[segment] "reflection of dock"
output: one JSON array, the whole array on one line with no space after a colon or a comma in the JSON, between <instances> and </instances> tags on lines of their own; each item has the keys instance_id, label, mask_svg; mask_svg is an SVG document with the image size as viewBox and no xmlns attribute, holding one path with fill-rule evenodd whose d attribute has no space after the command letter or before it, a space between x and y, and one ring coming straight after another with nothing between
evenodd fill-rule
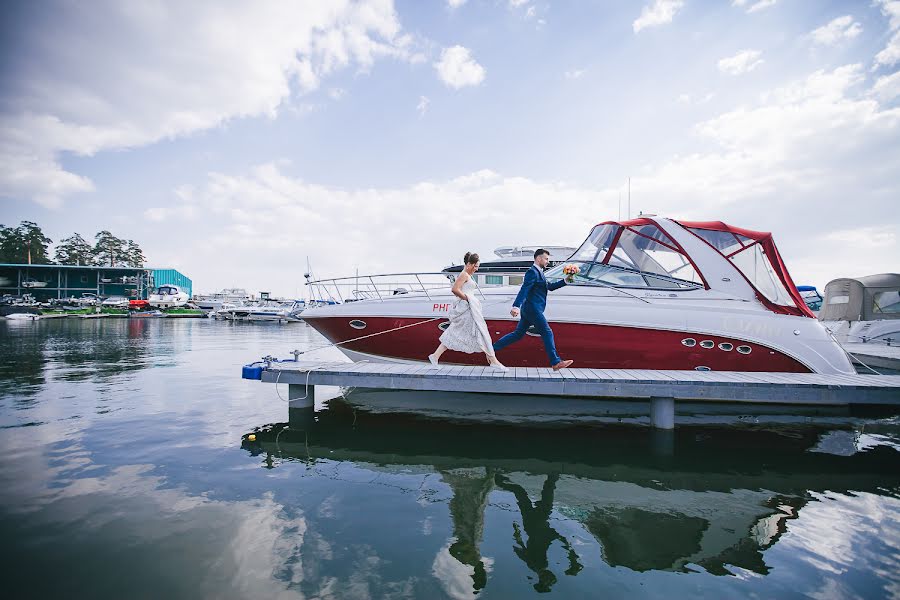
<instances>
[{"instance_id":1,"label":"reflection of dock","mask_svg":"<svg viewBox=\"0 0 900 600\"><path fill-rule=\"evenodd\" d=\"M505 372L486 367L460 366L402 365L383 363L323 363L287 361L244 367L243 377L271 383L288 383L290 407L299 408L312 405L315 385L324 385L399 390L469 392L522 395L538 395L600 399L649 399L651 424L664 430L674 428L675 401L830 406L870 405L900 405L900 376L852 375L829 375L794 373L720 372L637 370L570 369L556 372L548 368L511 368Z\"/></svg>"}]
</instances>

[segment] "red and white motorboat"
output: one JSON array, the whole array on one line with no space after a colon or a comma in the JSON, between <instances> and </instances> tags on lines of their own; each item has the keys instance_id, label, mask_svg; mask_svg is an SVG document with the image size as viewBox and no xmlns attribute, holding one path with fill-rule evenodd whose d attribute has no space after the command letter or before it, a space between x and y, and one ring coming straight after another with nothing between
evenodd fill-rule
<instances>
[{"instance_id":1,"label":"red and white motorboat","mask_svg":"<svg viewBox=\"0 0 900 600\"><path fill-rule=\"evenodd\" d=\"M573 284L551 293L545 313L552 326L561 357L574 359L576 367L632 369L839 373L856 373L847 356L805 305L780 256L771 234L738 228L719 222L690 222L644 216L638 219L598 224L568 261L581 268ZM423 285L424 275L412 275L421 286L387 287L387 293L378 290L375 276L313 282L316 287L356 283L356 301L307 309L303 319L355 361L424 362L437 345L453 298L446 276L439 287ZM508 313L519 287L506 286L480 289L485 317L494 340L513 330L517 323ZM527 336L499 353L498 358L508 366L548 366L540 337ZM446 352L442 363L485 364L484 355ZM561 278L563 264L546 272L548 279ZM360 280L373 287L366 294L359 294Z\"/></svg>"}]
</instances>

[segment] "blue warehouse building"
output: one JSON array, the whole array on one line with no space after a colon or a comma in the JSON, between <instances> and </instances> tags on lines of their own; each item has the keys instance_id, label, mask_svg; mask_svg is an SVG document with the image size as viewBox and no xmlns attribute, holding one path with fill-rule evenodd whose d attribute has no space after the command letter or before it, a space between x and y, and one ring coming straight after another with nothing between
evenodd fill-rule
<instances>
[{"instance_id":1,"label":"blue warehouse building","mask_svg":"<svg viewBox=\"0 0 900 600\"><path fill-rule=\"evenodd\" d=\"M101 296L122 296L132 299L146 299L155 288L165 284L176 284L190 295L192 291L192 280L174 269L83 266L48 264L0 264L0 295L8 294L18 296L30 293L36 300L43 301L73 297L80 297L87 292Z\"/></svg>"}]
</instances>

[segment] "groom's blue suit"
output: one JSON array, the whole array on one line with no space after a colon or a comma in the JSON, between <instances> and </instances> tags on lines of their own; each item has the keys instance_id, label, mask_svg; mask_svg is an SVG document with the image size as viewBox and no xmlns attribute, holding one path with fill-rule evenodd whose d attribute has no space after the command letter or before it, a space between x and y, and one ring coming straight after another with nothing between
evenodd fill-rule
<instances>
[{"instance_id":1,"label":"groom's blue suit","mask_svg":"<svg viewBox=\"0 0 900 600\"><path fill-rule=\"evenodd\" d=\"M493 344L495 352L521 339L526 333L529 327L533 325L541 336L551 366L562 362L556 350L553 334L544 315L548 291L559 289L567 284L564 279L554 283L548 283L542 270L534 265L526 272L522 286L512 306L521 309L521 318L515 330L503 337Z\"/></svg>"}]
</instances>

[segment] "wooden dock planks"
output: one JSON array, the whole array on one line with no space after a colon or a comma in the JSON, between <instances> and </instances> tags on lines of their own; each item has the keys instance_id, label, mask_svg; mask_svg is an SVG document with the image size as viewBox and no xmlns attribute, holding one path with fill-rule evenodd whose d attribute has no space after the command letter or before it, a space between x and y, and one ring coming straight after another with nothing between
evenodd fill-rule
<instances>
[{"instance_id":1,"label":"wooden dock planks","mask_svg":"<svg viewBox=\"0 0 900 600\"><path fill-rule=\"evenodd\" d=\"M783 404L816 404L839 405L862 404L900 404L900 375L823 375L813 374L637 370L617 369L609 370L578 368L555 371L545 367L511 367L506 372L484 366L373 363L366 362L348 363L300 361L272 363L263 373L262 381L296 384L329 385L404 390L422 390L641 399L659 397L693 401L756 402Z\"/></svg>"}]
</instances>

